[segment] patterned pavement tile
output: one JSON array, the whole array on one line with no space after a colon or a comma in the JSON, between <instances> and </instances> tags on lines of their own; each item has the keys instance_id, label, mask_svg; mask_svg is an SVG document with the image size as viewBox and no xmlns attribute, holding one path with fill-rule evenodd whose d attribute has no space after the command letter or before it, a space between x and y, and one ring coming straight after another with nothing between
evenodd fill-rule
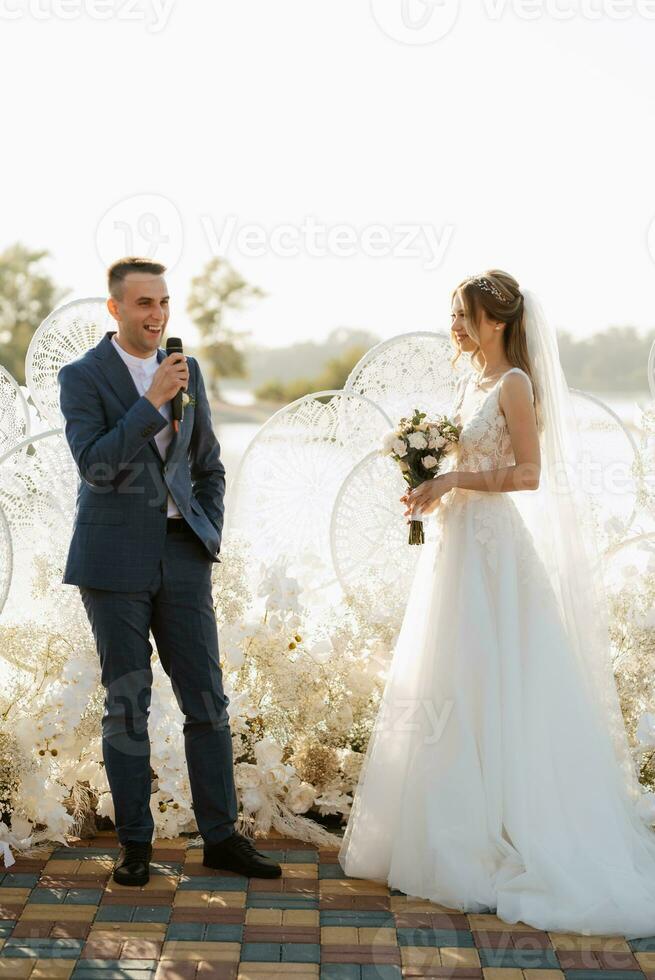
<instances>
[{"instance_id":1,"label":"patterned pavement tile","mask_svg":"<svg viewBox=\"0 0 655 980\"><path fill-rule=\"evenodd\" d=\"M469 915L389 888L379 882L347 878L338 863L336 849L315 847L275 834L257 842L257 849L279 861L284 872L279 879L256 879L203 867L201 847L188 847L185 839L155 842L150 882L140 889L116 885L110 875L120 848L114 834L101 832L95 839L44 850L37 858L18 858L10 870L0 870L0 978L64 980L371 980L613 980L655 980L655 936L629 941L619 936L588 936L540 931L525 923L505 923L490 911Z\"/></svg>"}]
</instances>

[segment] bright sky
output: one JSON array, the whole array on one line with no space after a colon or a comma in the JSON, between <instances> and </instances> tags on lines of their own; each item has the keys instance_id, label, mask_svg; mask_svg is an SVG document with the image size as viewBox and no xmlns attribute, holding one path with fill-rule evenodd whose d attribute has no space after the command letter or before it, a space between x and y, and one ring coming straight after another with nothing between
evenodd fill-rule
<instances>
[{"instance_id":1,"label":"bright sky","mask_svg":"<svg viewBox=\"0 0 655 980\"><path fill-rule=\"evenodd\" d=\"M490 266L504 268L541 295L555 324L581 336L615 323L655 327L655 225L655 149L655 0L463 0L458 11L455 0L228 0L0 0L4 140L0 248L17 241L53 252L51 270L74 298L105 294L104 266L132 249L171 263L172 317L168 332L193 340L184 309L189 280L217 250L270 295L237 321L258 343L274 345L324 336L335 326L366 327L384 338L412 330L448 329L450 291L461 278Z\"/></svg>"}]
</instances>

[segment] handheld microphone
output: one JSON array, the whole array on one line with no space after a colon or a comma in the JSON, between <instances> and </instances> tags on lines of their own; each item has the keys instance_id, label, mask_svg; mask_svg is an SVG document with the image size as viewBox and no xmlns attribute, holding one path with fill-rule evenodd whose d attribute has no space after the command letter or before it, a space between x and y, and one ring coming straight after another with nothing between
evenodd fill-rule
<instances>
[{"instance_id":1,"label":"handheld microphone","mask_svg":"<svg viewBox=\"0 0 655 980\"><path fill-rule=\"evenodd\" d=\"M172 422L174 431L178 433L179 425L183 418L183 402L182 395L184 389L180 389L175 396L171 399L172 415ZM174 353L183 353L183 346L180 338L168 337L166 344L167 357Z\"/></svg>"}]
</instances>

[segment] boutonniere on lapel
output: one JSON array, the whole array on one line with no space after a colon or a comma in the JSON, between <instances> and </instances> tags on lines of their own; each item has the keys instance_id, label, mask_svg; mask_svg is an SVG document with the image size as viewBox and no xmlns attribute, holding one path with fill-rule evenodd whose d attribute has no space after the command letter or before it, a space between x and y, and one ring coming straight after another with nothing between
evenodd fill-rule
<instances>
[{"instance_id":1,"label":"boutonniere on lapel","mask_svg":"<svg viewBox=\"0 0 655 980\"><path fill-rule=\"evenodd\" d=\"M182 399L183 407L190 405L195 407L196 401L195 396L186 392L182 392Z\"/></svg>"}]
</instances>

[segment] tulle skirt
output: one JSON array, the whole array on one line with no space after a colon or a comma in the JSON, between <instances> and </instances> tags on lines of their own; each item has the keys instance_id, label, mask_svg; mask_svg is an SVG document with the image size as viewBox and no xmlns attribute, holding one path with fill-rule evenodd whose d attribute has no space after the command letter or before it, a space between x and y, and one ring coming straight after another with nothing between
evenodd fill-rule
<instances>
[{"instance_id":1,"label":"tulle skirt","mask_svg":"<svg viewBox=\"0 0 655 980\"><path fill-rule=\"evenodd\" d=\"M465 912L493 911L507 923L523 922L542 930L646 937L655 934L655 835L637 815L592 691L571 651L557 600L522 516L509 494L454 490L442 499L421 551L400 632L388 672L383 700L366 753L338 860L347 876L381 881L410 895Z\"/></svg>"}]
</instances>

